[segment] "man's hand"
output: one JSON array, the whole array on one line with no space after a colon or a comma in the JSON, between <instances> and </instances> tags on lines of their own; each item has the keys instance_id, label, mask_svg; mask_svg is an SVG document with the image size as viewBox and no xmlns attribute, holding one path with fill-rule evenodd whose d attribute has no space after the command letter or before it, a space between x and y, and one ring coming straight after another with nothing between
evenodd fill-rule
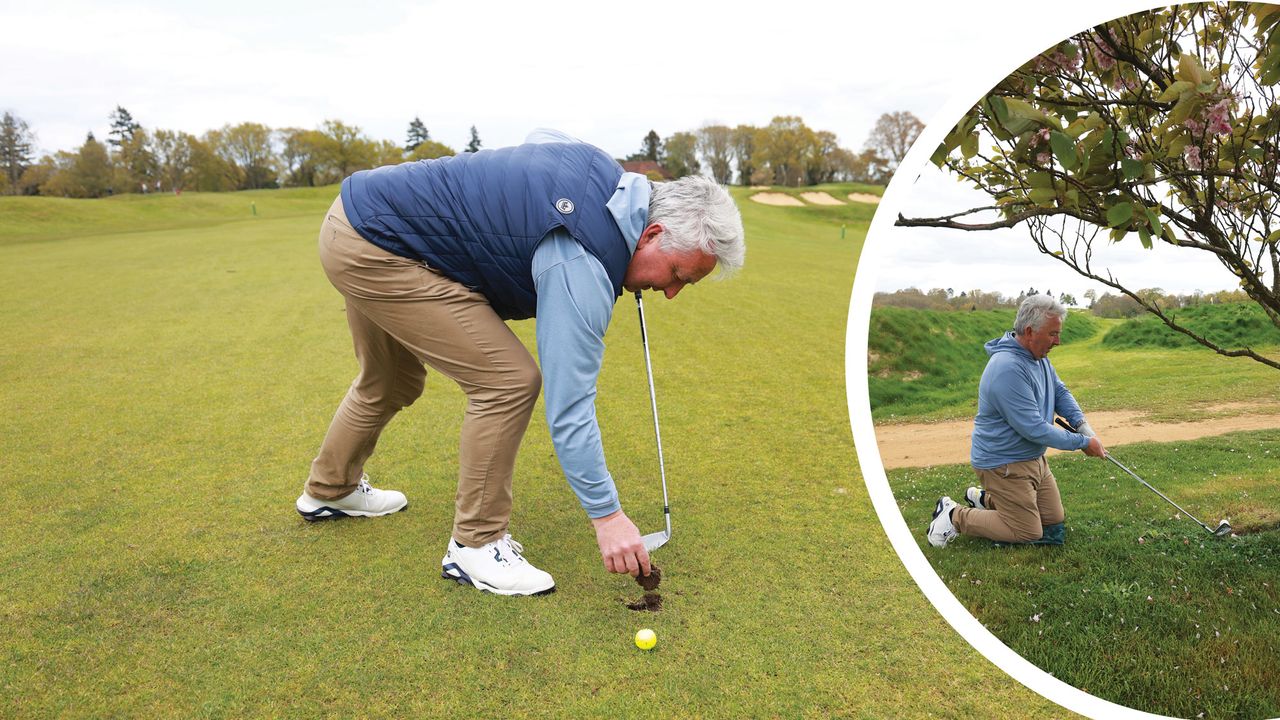
<instances>
[{"instance_id":1,"label":"man's hand","mask_svg":"<svg viewBox=\"0 0 1280 720\"><path fill-rule=\"evenodd\" d=\"M1099 439L1095 436L1089 438L1088 445L1083 450L1086 455L1096 457L1105 457L1106 453L1105 449Z\"/></svg>"},{"instance_id":2,"label":"man's hand","mask_svg":"<svg viewBox=\"0 0 1280 720\"><path fill-rule=\"evenodd\" d=\"M614 573L627 573L633 576L650 575L650 560L637 527L622 511L618 510L612 514L592 520L604 565L607 571Z\"/></svg>"}]
</instances>

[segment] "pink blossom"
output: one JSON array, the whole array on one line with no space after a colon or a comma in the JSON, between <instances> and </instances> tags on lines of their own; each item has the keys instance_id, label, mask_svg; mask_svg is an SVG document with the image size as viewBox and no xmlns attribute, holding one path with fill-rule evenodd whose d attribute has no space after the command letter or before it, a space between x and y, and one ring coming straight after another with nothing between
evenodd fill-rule
<instances>
[{"instance_id":1,"label":"pink blossom","mask_svg":"<svg viewBox=\"0 0 1280 720\"><path fill-rule=\"evenodd\" d=\"M1233 130L1229 121L1230 105L1230 98L1224 98L1210 108L1207 114L1208 131L1220 135L1228 134Z\"/></svg>"},{"instance_id":2,"label":"pink blossom","mask_svg":"<svg viewBox=\"0 0 1280 720\"><path fill-rule=\"evenodd\" d=\"M1094 33L1093 38L1094 44L1091 48L1091 55L1094 62L1100 70L1105 71L1111 69L1116 64L1116 60L1111 56L1113 50L1107 41L1100 35Z\"/></svg>"},{"instance_id":3,"label":"pink blossom","mask_svg":"<svg viewBox=\"0 0 1280 720\"><path fill-rule=\"evenodd\" d=\"M1184 160L1187 167L1192 170L1198 170L1202 169L1202 165L1201 152L1198 146L1191 145L1184 148Z\"/></svg>"},{"instance_id":4,"label":"pink blossom","mask_svg":"<svg viewBox=\"0 0 1280 720\"><path fill-rule=\"evenodd\" d=\"M1035 65L1035 71L1043 73L1048 73L1060 69L1070 72L1075 71L1080 66L1081 54L1078 50L1074 55L1069 56L1061 50L1056 49L1052 52L1043 54L1037 57Z\"/></svg>"},{"instance_id":5,"label":"pink blossom","mask_svg":"<svg viewBox=\"0 0 1280 720\"><path fill-rule=\"evenodd\" d=\"M1203 124L1192 118L1188 118L1183 124L1187 128L1193 133L1198 133L1205 128Z\"/></svg>"}]
</instances>

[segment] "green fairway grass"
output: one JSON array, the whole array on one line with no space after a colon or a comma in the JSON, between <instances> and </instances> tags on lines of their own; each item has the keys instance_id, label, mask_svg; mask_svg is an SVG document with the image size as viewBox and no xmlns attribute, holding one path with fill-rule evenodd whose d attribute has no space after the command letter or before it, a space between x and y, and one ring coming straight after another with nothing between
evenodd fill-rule
<instances>
[{"instance_id":1,"label":"green fairway grass","mask_svg":"<svg viewBox=\"0 0 1280 720\"><path fill-rule=\"evenodd\" d=\"M1211 437L1189 442L1107 445L1115 457L1212 527L1227 517L1240 536L1218 540L1110 463L1075 453L1050 458L1067 513L1067 545L1061 548L995 547L989 541L963 536L941 549L928 546L925 535L936 500L944 494L959 500L976 478L968 464L889 471L888 479L903 516L929 561L969 612L1020 655L1059 679L1107 700L1149 711L1181 717L1270 718L1280 713L1280 563L1280 431L1268 430ZM1280 373L1253 361L1224 358L1202 348L1110 347L1104 340L1125 321L1101 319L1085 337L1067 338L1050 356L1058 372L1085 410L1136 410L1152 422L1213 418L1223 403L1278 400ZM916 396L903 401L889 392L893 385L870 383L876 421L906 422L973 417L982 365L957 359L964 346L979 346L994 333L972 314L877 308L872 311L872 349L881 368L918 367ZM909 367L896 353L928 359ZM1064 324L1064 331L1087 319L1073 313Z\"/></svg>"},{"instance_id":2,"label":"green fairway grass","mask_svg":"<svg viewBox=\"0 0 1280 720\"><path fill-rule=\"evenodd\" d=\"M841 351L853 272L873 206L778 208L751 202L736 188L748 236L747 267L736 280L701 283L670 303L651 293L646 309L671 496L674 538L653 557L664 569L662 612L641 614L623 606L641 595L632 579L603 572L591 528L560 473L539 406L518 459L512 531L534 563L555 575L559 591L542 598L499 598L439 579L439 561L450 533L463 396L449 380L431 373L424 396L389 426L368 469L376 485L406 491L409 509L387 518L306 525L292 508L334 410L356 371L341 298L323 276L316 254L316 232L337 188L233 194L131 197L89 201L0 198L0 371L3 375L0 498L9 514L0 526L0 718L482 717L1062 717L1066 713L1008 679L956 636L920 594L884 539L857 470L847 419ZM661 493L635 304L625 296L616 308L597 400L608 458L625 506L644 533L661 527ZM646 654L631 643L641 626L655 629L659 645ZM532 348L533 321L513 327Z\"/></svg>"}]
</instances>

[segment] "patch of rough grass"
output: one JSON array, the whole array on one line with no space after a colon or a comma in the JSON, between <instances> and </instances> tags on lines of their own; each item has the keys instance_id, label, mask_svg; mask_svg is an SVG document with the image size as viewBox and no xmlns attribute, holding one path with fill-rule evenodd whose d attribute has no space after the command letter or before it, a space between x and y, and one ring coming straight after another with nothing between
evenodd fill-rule
<instances>
[{"instance_id":1,"label":"patch of rough grass","mask_svg":"<svg viewBox=\"0 0 1280 720\"><path fill-rule=\"evenodd\" d=\"M1280 715L1280 685L1274 671L1280 640L1280 529L1256 526L1271 512L1256 509L1280 507L1280 433L1268 431L1232 434L1193 442L1149 443L1112 448L1122 462L1212 527L1221 516L1256 532L1217 539L1113 465L1078 454L1056 457L1051 461L1067 513L1067 545L1057 548L1023 546L998 548L981 538L961 537L942 550L926 545L923 534L938 495L958 497L975 476L966 465L889 472L897 502L930 562L969 611L1017 653L1062 680L1102 698L1147 711L1179 717L1258 718Z\"/></svg>"}]
</instances>

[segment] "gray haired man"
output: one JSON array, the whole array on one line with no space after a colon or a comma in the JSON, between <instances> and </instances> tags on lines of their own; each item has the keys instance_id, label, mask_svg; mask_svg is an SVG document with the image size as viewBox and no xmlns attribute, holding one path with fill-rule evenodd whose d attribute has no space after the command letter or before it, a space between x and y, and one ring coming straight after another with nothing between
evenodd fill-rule
<instances>
[{"instance_id":1,"label":"gray haired man","mask_svg":"<svg viewBox=\"0 0 1280 720\"><path fill-rule=\"evenodd\" d=\"M745 254L741 217L726 190L702 176L655 184L623 169L601 150L554 131L535 131L523 145L359 172L346 180L320 231L321 260L327 276L343 296L360 371L334 417L296 507L306 520L391 514L407 505L403 493L370 487L363 470L385 425L422 393L427 366L458 383L467 396L453 528L442 562L442 577L501 595L535 595L554 591L553 577L530 564L508 531L515 457L539 392L544 386L547 423L562 469L594 527L604 566L609 572L649 575L651 565L637 528L623 512L604 455L593 402L607 327L621 291L657 290L670 299L720 266L722 275L738 270ZM504 321L534 317L541 370Z\"/></svg>"},{"instance_id":2,"label":"gray haired man","mask_svg":"<svg viewBox=\"0 0 1280 720\"><path fill-rule=\"evenodd\" d=\"M937 501L927 536L931 545L942 547L959 534L968 534L1008 543L1063 544L1065 515L1056 483L1044 457L1047 446L1062 450L1082 450L1090 456L1102 457L1106 452L1086 420L1077 402L1057 375L1047 356L1059 342L1067 309L1048 295L1033 294L1024 300L1017 311L1013 331L985 344L989 359L979 384L979 399L971 446L971 462L982 487L969 487L964 496L969 507L960 507L948 496ZM1054 415L1060 415L1081 432L1076 434L1055 426Z\"/></svg>"}]
</instances>

